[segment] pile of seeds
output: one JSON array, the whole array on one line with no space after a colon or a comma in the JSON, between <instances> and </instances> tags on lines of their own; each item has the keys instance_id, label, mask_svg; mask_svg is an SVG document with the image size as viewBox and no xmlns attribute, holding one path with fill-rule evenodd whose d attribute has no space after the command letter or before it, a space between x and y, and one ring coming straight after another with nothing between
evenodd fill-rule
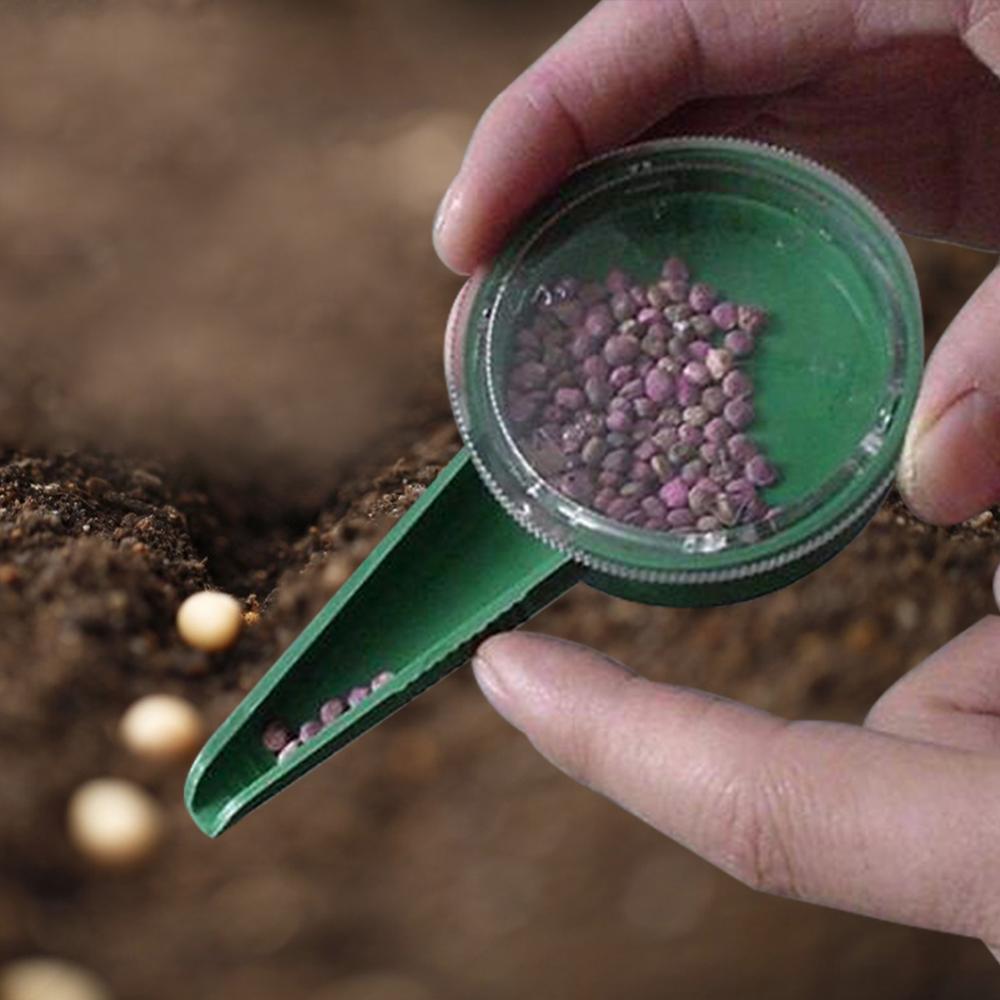
<instances>
[{"instance_id":1,"label":"pile of seeds","mask_svg":"<svg viewBox=\"0 0 1000 1000\"><path fill-rule=\"evenodd\" d=\"M689 269L679 256L666 259L658 282L643 286L620 270L613 270L603 284L564 277L539 303L531 321L518 334L507 389L507 416L516 428L519 444L535 468L562 493L613 519L656 531L705 532L761 520L775 513L757 491L777 482L777 472L746 432L754 420L753 383L740 363L751 355L768 318L761 308L723 300L709 284L691 281Z\"/></svg>"},{"instance_id":2,"label":"pile of seeds","mask_svg":"<svg viewBox=\"0 0 1000 1000\"><path fill-rule=\"evenodd\" d=\"M277 763L283 763L300 747L317 736L326 728L347 712L356 708L372 694L387 684L395 676L391 671L383 670L372 677L368 684L353 687L345 695L332 697L320 706L318 718L308 720L300 725L296 732L280 721L273 722L266 727L262 736L262 742L265 748L276 755Z\"/></svg>"}]
</instances>

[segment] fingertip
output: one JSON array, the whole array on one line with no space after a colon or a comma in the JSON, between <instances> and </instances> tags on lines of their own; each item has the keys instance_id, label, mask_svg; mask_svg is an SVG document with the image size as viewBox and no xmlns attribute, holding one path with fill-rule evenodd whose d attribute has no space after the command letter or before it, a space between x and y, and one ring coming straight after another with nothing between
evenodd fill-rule
<instances>
[{"instance_id":1,"label":"fingertip","mask_svg":"<svg viewBox=\"0 0 1000 1000\"><path fill-rule=\"evenodd\" d=\"M923 520L936 524L954 524L973 516L1000 500L1000 452L996 445L1000 432L1000 400L984 387L972 386L956 397L936 419L928 419L918 412L908 432L899 469L899 487L908 505Z\"/></svg>"},{"instance_id":2,"label":"fingertip","mask_svg":"<svg viewBox=\"0 0 1000 1000\"><path fill-rule=\"evenodd\" d=\"M526 632L510 632L491 637L478 647L472 662L475 677L487 700L508 722L530 735L554 713L566 716L580 706L584 698L592 698L604 685L618 683L625 677L633 676L624 666L582 646L552 637Z\"/></svg>"}]
</instances>

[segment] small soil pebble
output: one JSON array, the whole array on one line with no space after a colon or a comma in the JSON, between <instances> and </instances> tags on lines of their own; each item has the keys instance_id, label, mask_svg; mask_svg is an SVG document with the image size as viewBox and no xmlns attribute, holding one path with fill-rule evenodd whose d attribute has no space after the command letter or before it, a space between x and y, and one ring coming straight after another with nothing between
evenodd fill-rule
<instances>
[{"instance_id":1,"label":"small soil pebble","mask_svg":"<svg viewBox=\"0 0 1000 1000\"><path fill-rule=\"evenodd\" d=\"M217 591L202 591L188 597L181 605L177 614L177 626L182 639L191 646L206 652L216 652L226 649L234 643L243 625L243 616L239 602L230 595Z\"/></svg>"},{"instance_id":2,"label":"small soil pebble","mask_svg":"<svg viewBox=\"0 0 1000 1000\"><path fill-rule=\"evenodd\" d=\"M766 333L768 315L761 307L733 301L701 279L681 257L672 254L661 266L660 279L637 283L621 269L613 269L602 284L564 276L555 286L556 294L538 297L535 314L525 318L508 379L507 414L536 470L568 498L629 525L656 531L714 531L764 519L772 510L756 492L778 482L778 473L747 435L755 419L754 384L745 367ZM363 688L346 695L349 708L368 695ZM725 488L739 480L734 499ZM369 691L384 684L377 675Z\"/></svg>"},{"instance_id":3,"label":"small soil pebble","mask_svg":"<svg viewBox=\"0 0 1000 1000\"><path fill-rule=\"evenodd\" d=\"M21 959L10 963L0 973L0 999L5 1000L111 1000L112 995L102 982L92 973L79 965L59 959L43 957Z\"/></svg>"},{"instance_id":4,"label":"small soil pebble","mask_svg":"<svg viewBox=\"0 0 1000 1000\"><path fill-rule=\"evenodd\" d=\"M133 703L124 713L119 728L120 738L124 745L137 756L156 762L184 762L194 756L204 740L205 728L201 714L191 703L177 696L166 694L152 694L144 697Z\"/></svg>"},{"instance_id":5,"label":"small soil pebble","mask_svg":"<svg viewBox=\"0 0 1000 1000\"><path fill-rule=\"evenodd\" d=\"M157 801L137 784L120 779L103 778L92 780L79 787L69 801L67 815L69 836L80 853L99 866L111 868L128 868L147 860L157 848L163 833L162 809Z\"/></svg>"}]
</instances>

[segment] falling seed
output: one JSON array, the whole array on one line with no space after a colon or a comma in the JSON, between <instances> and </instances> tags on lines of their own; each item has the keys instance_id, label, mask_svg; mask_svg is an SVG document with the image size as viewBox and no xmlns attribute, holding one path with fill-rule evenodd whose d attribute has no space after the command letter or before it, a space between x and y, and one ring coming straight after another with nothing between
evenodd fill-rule
<instances>
[{"instance_id":1,"label":"falling seed","mask_svg":"<svg viewBox=\"0 0 1000 1000\"><path fill-rule=\"evenodd\" d=\"M302 745L298 739L293 739L286 744L277 754L277 763L281 764L288 760L298 749Z\"/></svg>"},{"instance_id":2,"label":"falling seed","mask_svg":"<svg viewBox=\"0 0 1000 1000\"><path fill-rule=\"evenodd\" d=\"M304 744L319 734L323 728L323 724L317 720L308 720L301 725L299 730L298 737L300 743Z\"/></svg>"},{"instance_id":3,"label":"falling seed","mask_svg":"<svg viewBox=\"0 0 1000 1000\"><path fill-rule=\"evenodd\" d=\"M125 746L138 756L157 762L183 761L192 757L204 740L205 730L202 716L194 706L182 698L167 694L151 694L133 703L123 715L119 728L120 737Z\"/></svg>"},{"instance_id":4,"label":"falling seed","mask_svg":"<svg viewBox=\"0 0 1000 1000\"><path fill-rule=\"evenodd\" d=\"M90 971L74 963L60 959L45 957L36 957L17 960L7 965L0 973L0 997L4 1000L111 1000L111 994L102 982Z\"/></svg>"},{"instance_id":5,"label":"falling seed","mask_svg":"<svg viewBox=\"0 0 1000 1000\"><path fill-rule=\"evenodd\" d=\"M163 832L163 819L161 807L151 795L133 782L113 778L93 779L79 787L69 801L67 815L70 838L81 854L102 867L115 868L131 867L149 858L160 842Z\"/></svg>"},{"instance_id":6,"label":"falling seed","mask_svg":"<svg viewBox=\"0 0 1000 1000\"><path fill-rule=\"evenodd\" d=\"M181 605L177 614L177 626L182 639L193 647L206 652L216 652L227 648L235 642L243 624L243 618L239 602L230 595L217 591L203 591L188 597Z\"/></svg>"}]
</instances>

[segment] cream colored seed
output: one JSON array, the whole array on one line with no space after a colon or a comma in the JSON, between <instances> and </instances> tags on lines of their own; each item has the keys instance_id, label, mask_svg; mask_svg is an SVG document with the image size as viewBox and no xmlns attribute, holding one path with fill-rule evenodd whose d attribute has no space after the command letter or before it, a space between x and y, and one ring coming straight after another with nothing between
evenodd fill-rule
<instances>
[{"instance_id":1,"label":"cream colored seed","mask_svg":"<svg viewBox=\"0 0 1000 1000\"><path fill-rule=\"evenodd\" d=\"M94 863L106 867L130 867L147 859L158 846L163 830L162 810L154 798L134 783L118 779L103 778L89 781L77 789L70 800L68 808L68 827L71 840L79 851Z\"/></svg>"},{"instance_id":2,"label":"cream colored seed","mask_svg":"<svg viewBox=\"0 0 1000 1000\"><path fill-rule=\"evenodd\" d=\"M120 737L124 745L137 756L157 762L185 761L192 757L204 740L204 725L200 713L187 701L177 696L165 694L154 694L142 698L132 704L123 715L119 729Z\"/></svg>"},{"instance_id":3,"label":"cream colored seed","mask_svg":"<svg viewBox=\"0 0 1000 1000\"><path fill-rule=\"evenodd\" d=\"M53 958L30 958L13 962L6 966L0 974L0 1000L110 1000L111 995L99 979L87 970L73 963Z\"/></svg>"},{"instance_id":4,"label":"cream colored seed","mask_svg":"<svg viewBox=\"0 0 1000 1000\"><path fill-rule=\"evenodd\" d=\"M230 595L216 591L204 591L190 596L182 603L177 614L177 626L183 640L195 648L208 652L216 652L227 648L234 643L244 622L240 604Z\"/></svg>"}]
</instances>

